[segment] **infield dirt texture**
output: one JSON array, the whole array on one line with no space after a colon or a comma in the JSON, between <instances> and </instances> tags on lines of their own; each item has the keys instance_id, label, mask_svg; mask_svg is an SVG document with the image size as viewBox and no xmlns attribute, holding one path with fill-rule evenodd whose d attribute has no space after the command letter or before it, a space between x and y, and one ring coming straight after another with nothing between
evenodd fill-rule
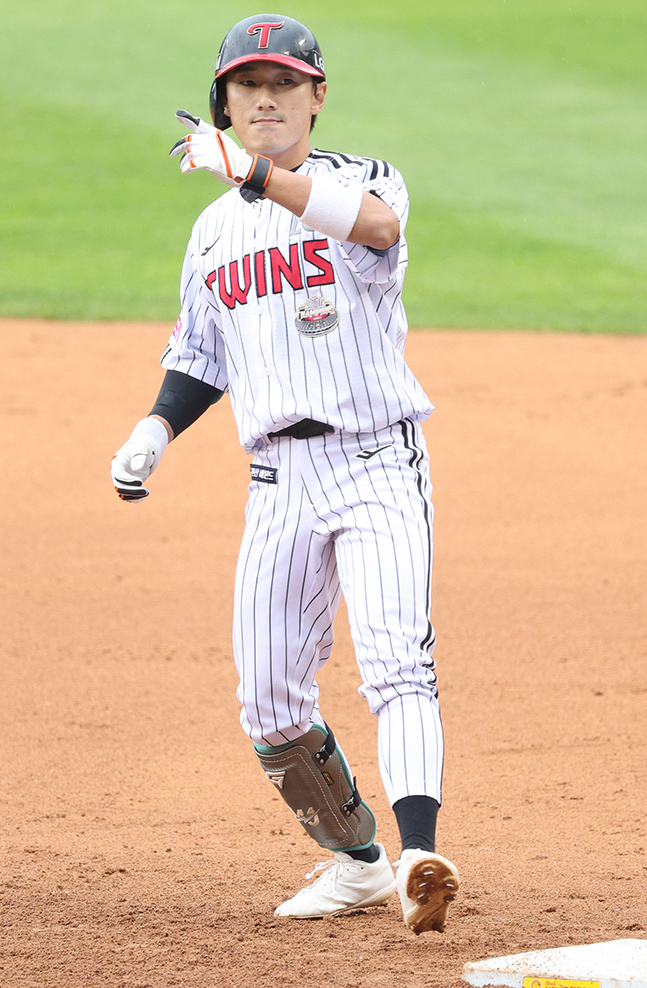
<instances>
[{"instance_id":1,"label":"infield dirt texture","mask_svg":"<svg viewBox=\"0 0 647 988\"><path fill-rule=\"evenodd\" d=\"M239 726L230 638L231 592L249 472L225 399L168 449L146 503L126 506L111 490L108 460L157 390L168 325L84 324L9 320L0 323L0 414L3 434L1 751L2 781L0 985L15 988L460 988L462 964L480 957L647 934L646 712L647 337L420 331L410 335L407 358L438 407L426 426L437 512L433 610L447 753L438 849L456 862L464 881L446 932L416 938L404 929L397 905L324 921L278 922L271 913L322 856L269 787ZM395 826L376 769L374 721L356 691L359 681L343 613L334 654L321 676L322 708L348 754L392 859L399 853Z\"/></svg>"}]
</instances>

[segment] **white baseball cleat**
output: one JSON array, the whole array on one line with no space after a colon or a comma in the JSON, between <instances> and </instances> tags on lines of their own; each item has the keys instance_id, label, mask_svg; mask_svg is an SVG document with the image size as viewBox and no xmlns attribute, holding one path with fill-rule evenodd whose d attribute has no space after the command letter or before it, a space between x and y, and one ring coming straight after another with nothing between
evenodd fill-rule
<instances>
[{"instance_id":1,"label":"white baseball cleat","mask_svg":"<svg viewBox=\"0 0 647 988\"><path fill-rule=\"evenodd\" d=\"M347 853L335 851L333 859L317 864L307 878L311 878L321 871L320 876L311 884L302 889L293 897L280 904L275 911L274 916L302 919L332 916L351 910L388 903L396 889L395 878L383 846L375 843L380 855L376 862L370 863L354 859Z\"/></svg>"},{"instance_id":2,"label":"white baseball cleat","mask_svg":"<svg viewBox=\"0 0 647 988\"><path fill-rule=\"evenodd\" d=\"M437 854L417 849L404 850L397 864L396 878L397 888L402 906L405 925L417 935L430 930L443 932L446 924L449 905L455 898L459 887L459 877L457 869L451 862Z\"/></svg>"}]
</instances>

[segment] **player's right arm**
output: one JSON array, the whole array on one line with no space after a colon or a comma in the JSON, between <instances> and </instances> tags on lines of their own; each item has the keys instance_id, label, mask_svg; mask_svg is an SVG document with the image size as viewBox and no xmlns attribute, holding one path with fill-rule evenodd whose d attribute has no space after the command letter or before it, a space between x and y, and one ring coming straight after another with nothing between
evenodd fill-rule
<instances>
[{"instance_id":1,"label":"player's right arm","mask_svg":"<svg viewBox=\"0 0 647 988\"><path fill-rule=\"evenodd\" d=\"M121 499L133 503L144 499L150 492L144 483L155 470L168 443L197 420L208 408L222 397L223 391L180 372L169 370L165 376L156 401L148 416L138 422L126 443L116 452L111 461L111 473L116 492Z\"/></svg>"},{"instance_id":2,"label":"player's right arm","mask_svg":"<svg viewBox=\"0 0 647 988\"><path fill-rule=\"evenodd\" d=\"M110 468L113 483L118 496L124 501L135 503L147 497L150 493L144 483L156 468L171 437L165 422L156 417L148 416L137 423L126 443L118 449L112 458Z\"/></svg>"},{"instance_id":3,"label":"player's right arm","mask_svg":"<svg viewBox=\"0 0 647 988\"><path fill-rule=\"evenodd\" d=\"M213 404L218 401L228 386L223 347L216 321L217 317L212 300L208 296L199 267L203 246L202 239L203 225L199 220L195 226L187 248L181 276L181 312L162 357L162 365L166 372L157 398L147 417L138 422L128 440L114 455L111 465L113 483L119 497L130 502L142 501L150 493L145 483L158 465L168 443L191 425Z\"/></svg>"}]
</instances>

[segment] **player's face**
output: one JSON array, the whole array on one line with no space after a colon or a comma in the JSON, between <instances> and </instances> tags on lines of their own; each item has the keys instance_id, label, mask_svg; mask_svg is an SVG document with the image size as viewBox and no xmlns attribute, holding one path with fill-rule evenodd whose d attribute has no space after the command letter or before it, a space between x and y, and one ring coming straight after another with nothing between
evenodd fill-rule
<instances>
[{"instance_id":1,"label":"player's face","mask_svg":"<svg viewBox=\"0 0 647 988\"><path fill-rule=\"evenodd\" d=\"M232 71L227 77L225 111L231 120L233 128L243 147L250 153L260 153L272 158L277 166L289 168L298 166L308 155L310 148L309 136L312 116L320 111L325 100L326 84L321 83L314 87L312 77L302 72L273 63L263 62L251 62Z\"/></svg>"}]
</instances>

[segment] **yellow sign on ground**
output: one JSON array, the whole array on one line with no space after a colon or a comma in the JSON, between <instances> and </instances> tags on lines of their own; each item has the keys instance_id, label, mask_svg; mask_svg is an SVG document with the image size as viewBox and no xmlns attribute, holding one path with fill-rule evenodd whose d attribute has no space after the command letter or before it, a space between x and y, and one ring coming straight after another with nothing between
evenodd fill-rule
<instances>
[{"instance_id":1,"label":"yellow sign on ground","mask_svg":"<svg viewBox=\"0 0 647 988\"><path fill-rule=\"evenodd\" d=\"M525 977L523 988L600 988L600 983L597 981L578 981L549 978Z\"/></svg>"}]
</instances>

